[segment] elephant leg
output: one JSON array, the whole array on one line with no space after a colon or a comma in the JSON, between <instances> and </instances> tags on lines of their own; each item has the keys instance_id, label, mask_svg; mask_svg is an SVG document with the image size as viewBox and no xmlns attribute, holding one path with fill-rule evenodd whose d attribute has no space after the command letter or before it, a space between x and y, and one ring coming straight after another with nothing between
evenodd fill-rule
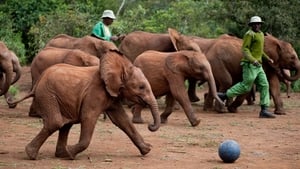
<instances>
[{"instance_id":1,"label":"elephant leg","mask_svg":"<svg viewBox=\"0 0 300 169\"><path fill-rule=\"evenodd\" d=\"M42 109L44 114L43 121L44 125L43 127L36 137L26 146L25 150L29 158L32 160L36 159L39 150L42 145L51 134L52 134L63 126L63 120L61 114L59 110L59 106L55 98L51 97L49 100L45 99L40 102L36 102L36 105L39 105L39 109ZM49 108L49 103L52 103L50 107L52 108Z\"/></svg>"},{"instance_id":2,"label":"elephant leg","mask_svg":"<svg viewBox=\"0 0 300 169\"><path fill-rule=\"evenodd\" d=\"M275 108L274 113L278 115L284 115L286 114L284 109L283 106L283 102L281 98L280 87L280 82L277 76L273 75L275 76L272 76L268 77L270 88L269 87L271 96L273 99Z\"/></svg>"},{"instance_id":3,"label":"elephant leg","mask_svg":"<svg viewBox=\"0 0 300 169\"><path fill-rule=\"evenodd\" d=\"M250 92L246 97L247 104L249 105L253 105L255 100L256 94L256 87L254 84Z\"/></svg>"},{"instance_id":4,"label":"elephant leg","mask_svg":"<svg viewBox=\"0 0 300 169\"><path fill-rule=\"evenodd\" d=\"M141 112L143 108L143 106L138 104L135 104L134 107L133 105L131 110L133 115L132 120L133 123L137 123L140 124L144 123L144 121L141 116Z\"/></svg>"},{"instance_id":5,"label":"elephant leg","mask_svg":"<svg viewBox=\"0 0 300 169\"><path fill-rule=\"evenodd\" d=\"M91 115L88 117L82 117L83 121L81 121L81 128L79 141L77 144L73 145L66 146L66 149L69 156L67 157L71 159L71 160L75 159L76 155L81 152L85 150L89 145L93 134L94 130L98 117L99 116L94 116L92 117ZM90 111L86 111L90 114L94 114L96 114Z\"/></svg>"},{"instance_id":6,"label":"elephant leg","mask_svg":"<svg viewBox=\"0 0 300 169\"><path fill-rule=\"evenodd\" d=\"M107 114L113 123L118 127L125 133L127 134L127 135L131 140L134 144L139 150L142 155L144 155L150 152L151 148L151 145L147 143L145 143L142 137L138 132L123 108L122 109L122 105L115 105L115 107L114 109L110 109L110 111L107 111Z\"/></svg>"},{"instance_id":7,"label":"elephant leg","mask_svg":"<svg viewBox=\"0 0 300 169\"><path fill-rule=\"evenodd\" d=\"M161 119L161 123L167 123L169 115L173 112L173 107L175 106L176 102L173 96L169 93L166 96L165 100L166 106L164 112L160 115Z\"/></svg>"},{"instance_id":8,"label":"elephant leg","mask_svg":"<svg viewBox=\"0 0 300 169\"><path fill-rule=\"evenodd\" d=\"M62 158L69 157L69 155L66 149L68 137L69 132L73 124L67 124L65 125L61 128L59 130L59 134L57 143L56 148L55 156L58 157Z\"/></svg>"},{"instance_id":9,"label":"elephant leg","mask_svg":"<svg viewBox=\"0 0 300 169\"><path fill-rule=\"evenodd\" d=\"M206 111L213 110L213 103L214 99L212 95L209 93L205 93L204 96L204 103L203 110Z\"/></svg>"},{"instance_id":10,"label":"elephant leg","mask_svg":"<svg viewBox=\"0 0 300 169\"><path fill-rule=\"evenodd\" d=\"M243 94L245 95L240 95L235 98L233 102L229 105L228 106L227 108L229 112L233 113L237 113L238 112L237 108L241 106L248 95L249 94Z\"/></svg>"},{"instance_id":11,"label":"elephant leg","mask_svg":"<svg viewBox=\"0 0 300 169\"><path fill-rule=\"evenodd\" d=\"M188 93L189 99L191 102L195 102L200 101L199 97L197 97L196 92L196 84L197 80L195 79L188 79L189 86L188 87Z\"/></svg>"},{"instance_id":12,"label":"elephant leg","mask_svg":"<svg viewBox=\"0 0 300 169\"><path fill-rule=\"evenodd\" d=\"M189 121L193 127L199 125L200 121L200 119L197 119L193 111L193 109L188 97L185 90L184 83L185 82L181 82L182 86L179 85L181 84L176 85L172 85L170 86L173 97L177 100L183 109ZM170 84L175 84L179 82L173 82Z\"/></svg>"},{"instance_id":13,"label":"elephant leg","mask_svg":"<svg viewBox=\"0 0 300 169\"><path fill-rule=\"evenodd\" d=\"M28 113L28 116L33 117L42 117L36 112L35 107L35 103L36 105L35 100L35 98L33 98L32 105L31 103L30 109Z\"/></svg>"},{"instance_id":14,"label":"elephant leg","mask_svg":"<svg viewBox=\"0 0 300 169\"><path fill-rule=\"evenodd\" d=\"M37 156L39 150L42 145L50 135L56 131L57 130L50 130L48 129L44 126L42 129L34 139L26 146L25 150L30 160L35 160Z\"/></svg>"}]
</instances>

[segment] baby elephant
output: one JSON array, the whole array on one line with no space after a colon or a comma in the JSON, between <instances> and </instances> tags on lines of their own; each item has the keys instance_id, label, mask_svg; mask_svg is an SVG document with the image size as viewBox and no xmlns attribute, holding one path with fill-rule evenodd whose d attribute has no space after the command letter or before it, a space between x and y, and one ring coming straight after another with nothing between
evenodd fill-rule
<instances>
[{"instance_id":1,"label":"baby elephant","mask_svg":"<svg viewBox=\"0 0 300 169\"><path fill-rule=\"evenodd\" d=\"M36 106L36 111L43 120L44 126L38 134L26 147L26 153L30 159L36 159L39 149L49 136L58 130L59 134L56 148L55 157L74 159L77 154L85 150L90 143L95 126L98 118L101 113L105 112L114 124L124 131L139 150L142 155L146 154L151 151L150 144L145 142L132 123L122 106L121 100L125 98L135 103L149 106L153 115L154 123L148 126L150 131L157 131L160 125L160 120L157 103L152 91L149 83L140 69L132 65L131 62L117 51L108 51L101 59L101 66L79 67L66 64L57 64L45 70L29 94L19 101L12 102L9 104L16 104L28 98L33 97L33 101ZM68 135L72 125L77 123L81 123L81 130L79 142L74 145L67 145Z\"/></svg>"},{"instance_id":2,"label":"baby elephant","mask_svg":"<svg viewBox=\"0 0 300 169\"><path fill-rule=\"evenodd\" d=\"M99 60L100 59L95 56L77 49L70 49L60 48L50 47L46 47L37 54L33 60L31 64L32 85L32 87L43 72L45 70L49 67L55 64L62 63L64 63L76 66L95 66L99 65Z\"/></svg>"},{"instance_id":3,"label":"baby elephant","mask_svg":"<svg viewBox=\"0 0 300 169\"><path fill-rule=\"evenodd\" d=\"M200 120L196 118L185 87L185 80L189 79L202 81L200 83L208 82L209 89L217 100L222 104L224 104L217 95L216 85L210 64L206 57L202 52L198 45L192 40L182 35L174 29L169 28L169 32L171 40L175 48L181 51L171 53L154 51L147 51L139 55L134 62L134 65L141 68L141 69L150 83L152 89L155 96L158 97L166 95L166 107L164 112L160 115L162 123L166 123L168 116L172 113L175 102L176 99L182 107L192 126L197 126L200 122ZM142 123L141 114L142 106L136 104L133 109L133 122L138 123Z\"/></svg>"}]
</instances>

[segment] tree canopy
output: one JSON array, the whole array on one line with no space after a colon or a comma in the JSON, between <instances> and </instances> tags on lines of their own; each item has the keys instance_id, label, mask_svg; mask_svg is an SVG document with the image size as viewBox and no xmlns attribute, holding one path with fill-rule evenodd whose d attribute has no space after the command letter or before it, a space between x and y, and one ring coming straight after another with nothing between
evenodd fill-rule
<instances>
[{"instance_id":1,"label":"tree canopy","mask_svg":"<svg viewBox=\"0 0 300 169\"><path fill-rule=\"evenodd\" d=\"M300 50L300 32L299 25L300 19L298 14L300 10L300 1L296 0L291 0L287 1L277 0L268 1L254 0L229 1L225 0L167 0L163 1L155 0L69 0L4 0L0 2L0 22L2 26L0 30L0 34L1 40L8 44L9 48L15 51L20 58L23 64L29 64L38 51L55 35L64 33L72 36L79 37L90 34L93 25L100 20L100 16L105 9L110 9L114 11L117 17L112 27L113 34L128 33L136 30L140 30L159 33L166 32L168 27L175 28L184 34L205 37L216 37L224 33L230 33L240 38L248 28L247 25L249 18L254 15L261 16L265 23L262 28L264 32L268 32L279 38L292 43L298 54Z\"/></svg>"}]
</instances>

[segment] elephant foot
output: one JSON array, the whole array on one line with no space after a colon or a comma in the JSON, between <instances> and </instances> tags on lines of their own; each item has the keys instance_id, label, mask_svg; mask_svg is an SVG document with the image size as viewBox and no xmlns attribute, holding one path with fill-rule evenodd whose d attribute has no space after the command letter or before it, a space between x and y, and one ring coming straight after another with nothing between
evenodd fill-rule
<instances>
[{"instance_id":1,"label":"elephant foot","mask_svg":"<svg viewBox=\"0 0 300 169\"><path fill-rule=\"evenodd\" d=\"M134 117L133 115L132 122L138 124L143 124L144 122L144 120L140 117Z\"/></svg>"},{"instance_id":2,"label":"elephant foot","mask_svg":"<svg viewBox=\"0 0 300 169\"><path fill-rule=\"evenodd\" d=\"M74 151L74 146L66 146L66 153L67 153L65 157L63 157L71 160L74 160L76 155L77 154L72 151L73 149Z\"/></svg>"},{"instance_id":3,"label":"elephant foot","mask_svg":"<svg viewBox=\"0 0 300 169\"><path fill-rule=\"evenodd\" d=\"M227 111L225 107L215 107L215 109L214 110L219 113L226 113Z\"/></svg>"},{"instance_id":4,"label":"elephant foot","mask_svg":"<svg viewBox=\"0 0 300 169\"><path fill-rule=\"evenodd\" d=\"M143 143L142 146L141 145L139 149L141 154L144 155L148 154L151 150L151 146L152 148L151 144L147 143Z\"/></svg>"},{"instance_id":5,"label":"elephant foot","mask_svg":"<svg viewBox=\"0 0 300 169\"><path fill-rule=\"evenodd\" d=\"M180 110L180 106L181 107L178 103L177 101L173 108L173 110Z\"/></svg>"},{"instance_id":6,"label":"elephant foot","mask_svg":"<svg viewBox=\"0 0 300 169\"><path fill-rule=\"evenodd\" d=\"M38 150L30 145L29 143L25 148L25 151L30 160L36 160L37 154L38 154Z\"/></svg>"},{"instance_id":7,"label":"elephant foot","mask_svg":"<svg viewBox=\"0 0 300 169\"><path fill-rule=\"evenodd\" d=\"M9 108L14 109L12 108L16 108L17 104L8 104Z\"/></svg>"},{"instance_id":8,"label":"elephant foot","mask_svg":"<svg viewBox=\"0 0 300 169\"><path fill-rule=\"evenodd\" d=\"M253 101L247 101L247 105L254 105L256 103Z\"/></svg>"},{"instance_id":9,"label":"elephant foot","mask_svg":"<svg viewBox=\"0 0 300 169\"><path fill-rule=\"evenodd\" d=\"M193 127L198 126L200 124L201 120L200 119L196 119L191 121L190 122L192 126Z\"/></svg>"},{"instance_id":10,"label":"elephant foot","mask_svg":"<svg viewBox=\"0 0 300 169\"><path fill-rule=\"evenodd\" d=\"M228 112L233 113L237 113L238 112L236 107L228 106L227 108Z\"/></svg>"},{"instance_id":11,"label":"elephant foot","mask_svg":"<svg viewBox=\"0 0 300 169\"><path fill-rule=\"evenodd\" d=\"M194 94L189 94L189 100L192 102L197 102L201 100Z\"/></svg>"},{"instance_id":12,"label":"elephant foot","mask_svg":"<svg viewBox=\"0 0 300 169\"><path fill-rule=\"evenodd\" d=\"M203 111L213 111L214 109L214 108L210 106L205 106L204 104L203 109Z\"/></svg>"},{"instance_id":13,"label":"elephant foot","mask_svg":"<svg viewBox=\"0 0 300 169\"><path fill-rule=\"evenodd\" d=\"M7 105L8 103L9 108L16 108L17 104L10 103L13 102L13 98L11 97L7 97L6 99Z\"/></svg>"},{"instance_id":14,"label":"elephant foot","mask_svg":"<svg viewBox=\"0 0 300 169\"><path fill-rule=\"evenodd\" d=\"M286 115L286 114L283 110L279 111L281 110L277 111L275 110L274 114L279 115Z\"/></svg>"},{"instance_id":15,"label":"elephant foot","mask_svg":"<svg viewBox=\"0 0 300 169\"><path fill-rule=\"evenodd\" d=\"M62 158L69 158L70 157L69 153L66 149L66 147L62 147L64 148L57 148L55 153L55 157Z\"/></svg>"},{"instance_id":16,"label":"elephant foot","mask_svg":"<svg viewBox=\"0 0 300 169\"><path fill-rule=\"evenodd\" d=\"M168 118L166 117L161 116L161 122L162 124L166 124L168 122Z\"/></svg>"},{"instance_id":17,"label":"elephant foot","mask_svg":"<svg viewBox=\"0 0 300 169\"><path fill-rule=\"evenodd\" d=\"M214 110L213 105L213 103L209 103L205 101L204 102L203 110L206 111L210 111Z\"/></svg>"},{"instance_id":18,"label":"elephant foot","mask_svg":"<svg viewBox=\"0 0 300 169\"><path fill-rule=\"evenodd\" d=\"M227 112L226 108L227 107L223 105L218 102L215 102L214 110L219 113L226 113Z\"/></svg>"}]
</instances>

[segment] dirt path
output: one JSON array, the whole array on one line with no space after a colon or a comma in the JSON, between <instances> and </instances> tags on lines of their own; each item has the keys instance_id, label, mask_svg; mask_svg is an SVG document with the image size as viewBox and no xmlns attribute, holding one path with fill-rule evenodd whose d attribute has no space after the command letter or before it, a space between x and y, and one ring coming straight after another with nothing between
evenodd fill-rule
<instances>
[{"instance_id":1,"label":"dirt path","mask_svg":"<svg viewBox=\"0 0 300 169\"><path fill-rule=\"evenodd\" d=\"M112 124L109 120L103 121L100 116L93 137L92 141L88 149L78 155L75 160L63 160L54 157L55 148L57 136L57 132L46 141L39 152L38 159L34 161L28 160L24 148L40 130L42 126L41 119L28 117L27 114L31 100L22 103L15 109L9 109L1 96L0 102L0 168L12 168L25 169L29 168L44 169L97 169L101 168L106 169L137 169L141 168L146 169L213 169L300 169L300 93L293 93L291 98L284 98L285 106L287 110L287 115L279 116L275 119L258 119L259 106L255 105L253 106L243 105L236 114L229 113L223 114L218 114L214 112L206 112L202 111L203 103L203 89L198 92L201 99L201 101L193 105L197 116L201 118L202 120L199 126L194 128L190 126L184 113L181 109L176 111L170 116L168 124L162 126L157 132L151 133L147 128L147 124L140 124L136 126L146 142L151 143L153 147L150 153L145 156L141 156L138 150L124 133ZM221 142L227 139L234 139L240 144L241 150L241 156L234 164L226 164L222 162L218 156L218 147ZM20 95L24 95L30 88L30 72L28 67L24 67L22 79L16 84L21 90ZM75 144L78 140L80 129L80 125L75 125L70 132L69 144ZM150 112L146 108L143 112L143 117L147 122L151 121ZM159 100L162 109L163 107L163 101ZM127 111L130 116L130 110Z\"/></svg>"}]
</instances>

